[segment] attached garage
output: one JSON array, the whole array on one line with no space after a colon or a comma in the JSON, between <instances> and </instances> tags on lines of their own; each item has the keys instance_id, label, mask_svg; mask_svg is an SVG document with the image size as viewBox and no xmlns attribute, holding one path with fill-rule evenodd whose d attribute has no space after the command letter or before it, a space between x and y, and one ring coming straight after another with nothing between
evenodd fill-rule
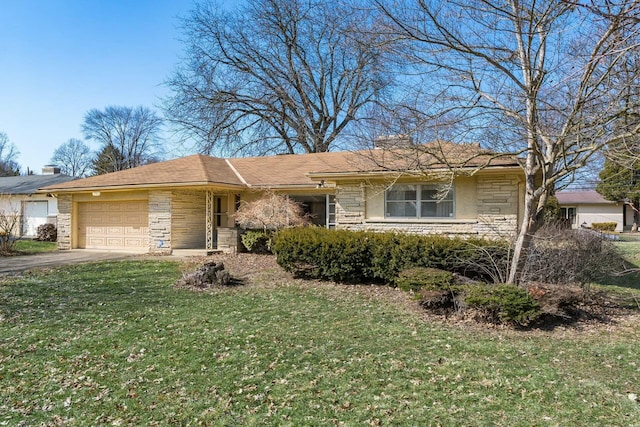
<instances>
[{"instance_id":1,"label":"attached garage","mask_svg":"<svg viewBox=\"0 0 640 427\"><path fill-rule=\"evenodd\" d=\"M146 252L149 248L149 215L148 202L144 200L136 201L83 202L77 204L77 237L77 247L87 249L128 250L138 250Z\"/></svg>"}]
</instances>

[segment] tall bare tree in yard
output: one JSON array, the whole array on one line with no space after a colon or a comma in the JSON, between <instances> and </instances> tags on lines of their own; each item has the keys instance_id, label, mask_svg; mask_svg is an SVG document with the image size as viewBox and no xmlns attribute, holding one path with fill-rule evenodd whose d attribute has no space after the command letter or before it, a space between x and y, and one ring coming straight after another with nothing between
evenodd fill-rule
<instances>
[{"instance_id":1,"label":"tall bare tree in yard","mask_svg":"<svg viewBox=\"0 0 640 427\"><path fill-rule=\"evenodd\" d=\"M93 154L88 146L82 140L71 138L55 150L51 160L52 163L60 167L63 174L79 177L84 177L90 172L93 158Z\"/></svg>"},{"instance_id":2,"label":"tall bare tree in yard","mask_svg":"<svg viewBox=\"0 0 640 427\"><path fill-rule=\"evenodd\" d=\"M6 133L0 131L0 176L12 176L19 175L20 167L16 160L19 153L13 143L11 143Z\"/></svg>"},{"instance_id":3,"label":"tall bare tree in yard","mask_svg":"<svg viewBox=\"0 0 640 427\"><path fill-rule=\"evenodd\" d=\"M93 109L86 113L82 127L83 133L86 139L96 141L101 147L101 151L118 152L117 156L107 157L113 161L104 169L110 172L132 168L151 162L156 161L159 148L158 139L162 123L162 119L151 110L141 106L137 107L109 106L103 110Z\"/></svg>"},{"instance_id":4,"label":"tall bare tree in yard","mask_svg":"<svg viewBox=\"0 0 640 427\"><path fill-rule=\"evenodd\" d=\"M349 6L345 1L329 2L318 0L248 0L242 8L228 13L206 1L198 3L189 17L183 21L187 59L167 83L174 95L165 101L165 115L188 136L197 138L199 152L208 153L215 151L235 154L300 153L324 152L336 145L349 125L360 118L363 107L374 101L392 83L382 34L371 31L376 25L369 11ZM354 37L356 27L370 29L360 33L368 35Z\"/></svg>"},{"instance_id":5,"label":"tall bare tree in yard","mask_svg":"<svg viewBox=\"0 0 640 427\"><path fill-rule=\"evenodd\" d=\"M378 0L377 7L388 18L390 32L406 41L412 62L421 66L428 75L435 106L445 113L439 117L431 111L424 112L433 123L454 117L458 128L467 129L466 138L475 137L497 148L522 155L526 191L522 219L514 248L514 256L509 275L510 283L518 280L520 268L532 236L541 224L543 208L554 186L568 180L602 148L638 133L638 125L626 128L615 125L630 107L637 109L637 100L633 100L634 105L624 104L625 88L637 83L638 69L624 76L620 72L628 56L637 53L640 21L640 3L636 0L620 0L612 2L584 2L553 0L473 0L469 1L443 0Z\"/></svg>"}]
</instances>

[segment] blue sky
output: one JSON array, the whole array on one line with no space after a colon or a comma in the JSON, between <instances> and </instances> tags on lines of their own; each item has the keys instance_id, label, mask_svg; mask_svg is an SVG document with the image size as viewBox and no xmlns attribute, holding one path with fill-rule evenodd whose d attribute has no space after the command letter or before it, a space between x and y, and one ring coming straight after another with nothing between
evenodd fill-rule
<instances>
[{"instance_id":1,"label":"blue sky","mask_svg":"<svg viewBox=\"0 0 640 427\"><path fill-rule=\"evenodd\" d=\"M39 174L42 166L49 163L54 150L70 138L83 139L80 128L85 113L92 108L102 109L109 105L138 106L154 107L168 91L162 84L178 63L182 50L178 16L186 16L193 6L192 0L0 0L0 131L4 131L20 152L18 160L24 171L27 167Z\"/></svg>"}]
</instances>

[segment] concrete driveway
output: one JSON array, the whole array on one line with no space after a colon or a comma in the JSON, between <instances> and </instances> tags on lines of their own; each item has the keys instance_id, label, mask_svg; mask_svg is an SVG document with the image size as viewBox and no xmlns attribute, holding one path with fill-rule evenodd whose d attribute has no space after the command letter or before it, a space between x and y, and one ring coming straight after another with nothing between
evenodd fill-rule
<instances>
[{"instance_id":1,"label":"concrete driveway","mask_svg":"<svg viewBox=\"0 0 640 427\"><path fill-rule=\"evenodd\" d=\"M31 270L42 268L50 268L65 265L106 260L116 260L143 256L143 254L119 252L101 251L86 250L74 250L60 251L22 256L0 257L0 276L5 276L16 275Z\"/></svg>"}]
</instances>

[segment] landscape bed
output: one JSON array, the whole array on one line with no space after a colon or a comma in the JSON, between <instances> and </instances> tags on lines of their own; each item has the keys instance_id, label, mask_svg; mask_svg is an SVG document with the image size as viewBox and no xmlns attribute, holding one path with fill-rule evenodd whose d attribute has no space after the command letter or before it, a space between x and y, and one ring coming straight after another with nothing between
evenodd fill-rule
<instances>
[{"instance_id":1,"label":"landscape bed","mask_svg":"<svg viewBox=\"0 0 640 427\"><path fill-rule=\"evenodd\" d=\"M198 292L173 287L186 265L158 259L85 264L0 280L0 425L352 425L639 425L640 364L637 357L638 315L610 318L609 322L530 331L441 321L422 312L406 293L382 286L346 285L296 280L280 270L270 256L246 255L222 259L241 285Z\"/></svg>"}]
</instances>

